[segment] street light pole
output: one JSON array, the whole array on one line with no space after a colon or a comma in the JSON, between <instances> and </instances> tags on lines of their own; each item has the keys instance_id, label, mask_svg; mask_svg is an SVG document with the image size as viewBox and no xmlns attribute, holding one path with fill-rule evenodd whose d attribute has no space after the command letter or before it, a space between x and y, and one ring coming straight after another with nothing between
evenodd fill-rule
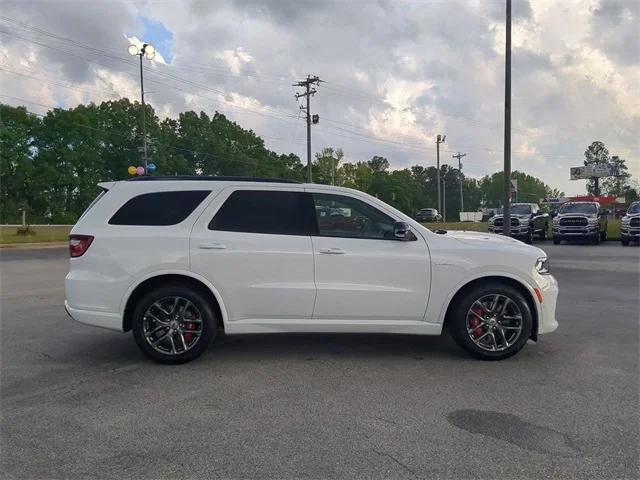
<instances>
[{"instance_id":1,"label":"street light pole","mask_svg":"<svg viewBox=\"0 0 640 480\"><path fill-rule=\"evenodd\" d=\"M141 94L142 116L143 145L144 159L144 165L145 173L147 173L148 169L147 147L146 124L146 109L144 95L143 70L143 63L142 59L143 55L142 53L139 54L140 66L140 76Z\"/></svg>"},{"instance_id":2,"label":"street light pole","mask_svg":"<svg viewBox=\"0 0 640 480\"><path fill-rule=\"evenodd\" d=\"M143 144L144 166L145 174L148 174L148 157L147 146L146 123L146 107L144 95L143 66L143 56L150 60L152 60L155 56L155 47L152 45L144 43L141 48L136 45L130 45L128 50L131 55L139 56L140 68L141 103L142 109L142 122Z\"/></svg>"},{"instance_id":3,"label":"street light pole","mask_svg":"<svg viewBox=\"0 0 640 480\"><path fill-rule=\"evenodd\" d=\"M511 24L512 4L511 0L506 0L506 38L505 61L505 108L504 113L505 117L504 126L504 202L503 215L504 235L511 236L510 208L511 186Z\"/></svg>"},{"instance_id":4,"label":"street light pole","mask_svg":"<svg viewBox=\"0 0 640 480\"><path fill-rule=\"evenodd\" d=\"M444 143L447 135L441 136L443 135L438 134L436 139L437 153L437 198L438 212L442 212L441 188L440 185L440 168L439 149L440 143Z\"/></svg>"}]
</instances>

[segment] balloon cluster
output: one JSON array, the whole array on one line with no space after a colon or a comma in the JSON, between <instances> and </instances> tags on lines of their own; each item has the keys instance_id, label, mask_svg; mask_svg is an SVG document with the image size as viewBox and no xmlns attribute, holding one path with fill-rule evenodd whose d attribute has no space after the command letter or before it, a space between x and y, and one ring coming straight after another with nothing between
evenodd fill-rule
<instances>
[{"instance_id":1,"label":"balloon cluster","mask_svg":"<svg viewBox=\"0 0 640 480\"><path fill-rule=\"evenodd\" d=\"M130 166L127 170L130 176L141 176L145 175L145 168L141 166L136 167L134 166ZM154 173L157 169L156 165L153 163L151 163L147 165L147 170L149 174L150 174Z\"/></svg>"}]
</instances>

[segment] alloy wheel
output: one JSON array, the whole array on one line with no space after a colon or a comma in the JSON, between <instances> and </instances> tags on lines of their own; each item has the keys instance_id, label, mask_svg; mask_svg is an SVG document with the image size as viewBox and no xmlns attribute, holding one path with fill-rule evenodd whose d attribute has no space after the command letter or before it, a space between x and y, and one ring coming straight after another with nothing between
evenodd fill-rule
<instances>
[{"instance_id":1,"label":"alloy wheel","mask_svg":"<svg viewBox=\"0 0 640 480\"><path fill-rule=\"evenodd\" d=\"M180 355L192 349L199 341L203 333L203 323L202 316L198 308L188 299L178 296L169 296L157 300L148 307L143 317L142 328L144 338L153 349L164 355Z\"/></svg>"},{"instance_id":2,"label":"alloy wheel","mask_svg":"<svg viewBox=\"0 0 640 480\"><path fill-rule=\"evenodd\" d=\"M466 318L467 333L476 346L486 351L497 352L503 351L515 344L520 337L523 327L523 320L522 313L517 303L506 295L498 294L490 294L481 297L474 302L469 309Z\"/></svg>"}]
</instances>

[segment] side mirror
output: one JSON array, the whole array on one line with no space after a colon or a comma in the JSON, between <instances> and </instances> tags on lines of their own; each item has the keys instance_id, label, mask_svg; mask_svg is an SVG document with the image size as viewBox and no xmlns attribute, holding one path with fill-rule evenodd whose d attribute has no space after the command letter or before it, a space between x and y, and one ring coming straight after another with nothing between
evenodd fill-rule
<instances>
[{"instance_id":1,"label":"side mirror","mask_svg":"<svg viewBox=\"0 0 640 480\"><path fill-rule=\"evenodd\" d=\"M401 241L412 241L417 240L416 236L411 231L409 225L405 222L395 222L393 229L395 239Z\"/></svg>"}]
</instances>

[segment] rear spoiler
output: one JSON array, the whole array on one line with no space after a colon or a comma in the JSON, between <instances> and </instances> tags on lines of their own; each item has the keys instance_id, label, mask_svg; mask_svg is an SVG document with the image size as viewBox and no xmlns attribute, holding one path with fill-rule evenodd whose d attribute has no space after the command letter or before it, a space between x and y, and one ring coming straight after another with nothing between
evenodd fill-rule
<instances>
[{"instance_id":1,"label":"rear spoiler","mask_svg":"<svg viewBox=\"0 0 640 480\"><path fill-rule=\"evenodd\" d=\"M103 191L107 191L111 189L115 186L117 182L112 182L114 181L110 182L101 182L97 184Z\"/></svg>"}]
</instances>

